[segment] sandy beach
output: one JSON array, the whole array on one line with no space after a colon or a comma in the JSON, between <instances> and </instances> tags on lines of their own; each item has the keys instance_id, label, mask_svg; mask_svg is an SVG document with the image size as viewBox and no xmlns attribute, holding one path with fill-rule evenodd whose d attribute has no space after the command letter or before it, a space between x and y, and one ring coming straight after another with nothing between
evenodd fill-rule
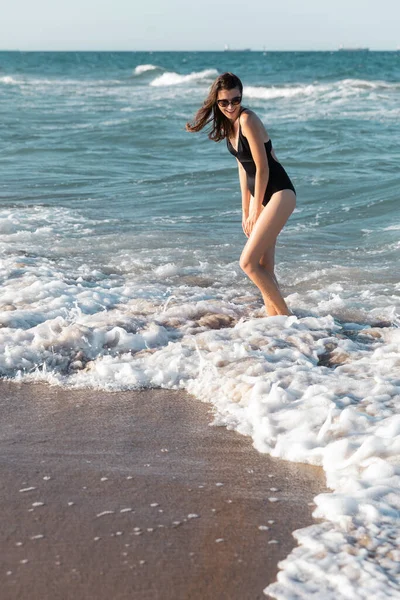
<instances>
[{"instance_id":1,"label":"sandy beach","mask_svg":"<svg viewBox=\"0 0 400 600\"><path fill-rule=\"evenodd\" d=\"M41 385L21 385L2 382L0 388L2 413L1 426L1 600L49 600L77 598L104 600L132 599L136 600L217 599L242 600L264 598L263 589L276 578L278 561L284 558L295 544L291 531L311 523L312 498L325 487L322 469L273 459L254 450L250 439L224 428L207 426L212 421L211 407L182 392L152 390L111 393L95 391L72 391Z\"/></svg>"}]
</instances>

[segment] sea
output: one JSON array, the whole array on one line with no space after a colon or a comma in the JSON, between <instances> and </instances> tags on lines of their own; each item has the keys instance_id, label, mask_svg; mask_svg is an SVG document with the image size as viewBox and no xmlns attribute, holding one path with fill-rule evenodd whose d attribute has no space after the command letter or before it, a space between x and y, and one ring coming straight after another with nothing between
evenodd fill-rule
<instances>
[{"instance_id":1,"label":"sea","mask_svg":"<svg viewBox=\"0 0 400 600\"><path fill-rule=\"evenodd\" d=\"M257 450L285 460L322 466L330 492L315 497L314 525L294 532L298 545L281 564L277 581L264 589L276 599L400 599L400 414L400 212L400 52L252 52L0 52L0 377L14 381L113 391L152 388L182 389L214 407L214 422L251 437ZM276 274L292 316L267 317L259 291L239 268L239 257L247 240L241 228L241 199L236 162L223 143L210 142L205 131L190 134L184 129L203 102L214 79L227 70L243 79L243 105L254 110L264 122L276 153L296 186L297 206L277 241Z\"/></svg>"}]
</instances>

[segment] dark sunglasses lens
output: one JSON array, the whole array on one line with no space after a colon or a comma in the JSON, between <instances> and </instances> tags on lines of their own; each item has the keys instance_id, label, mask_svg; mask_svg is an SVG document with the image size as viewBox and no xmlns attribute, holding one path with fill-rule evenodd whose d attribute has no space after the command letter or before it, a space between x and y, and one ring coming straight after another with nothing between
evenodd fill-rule
<instances>
[{"instance_id":1,"label":"dark sunglasses lens","mask_svg":"<svg viewBox=\"0 0 400 600\"><path fill-rule=\"evenodd\" d=\"M229 104L233 104L231 105L235 106L241 103L241 98L240 96L236 96L238 97L234 97L231 101L229 101L225 99L218 100L218 105L225 108L229 106Z\"/></svg>"}]
</instances>

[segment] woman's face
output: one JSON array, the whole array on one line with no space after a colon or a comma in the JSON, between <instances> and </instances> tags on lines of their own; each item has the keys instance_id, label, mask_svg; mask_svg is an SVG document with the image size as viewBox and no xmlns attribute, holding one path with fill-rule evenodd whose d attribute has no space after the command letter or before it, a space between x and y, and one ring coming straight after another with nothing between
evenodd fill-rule
<instances>
[{"instance_id":1,"label":"woman's face","mask_svg":"<svg viewBox=\"0 0 400 600\"><path fill-rule=\"evenodd\" d=\"M222 113L229 119L233 121L238 117L240 111L241 101L242 96L239 88L232 88L234 89L227 90L223 89L218 91L217 102L219 108ZM224 104L228 104L227 106L223 106ZM233 100L234 104L231 104ZM223 105L221 105L221 100L222 102Z\"/></svg>"}]
</instances>

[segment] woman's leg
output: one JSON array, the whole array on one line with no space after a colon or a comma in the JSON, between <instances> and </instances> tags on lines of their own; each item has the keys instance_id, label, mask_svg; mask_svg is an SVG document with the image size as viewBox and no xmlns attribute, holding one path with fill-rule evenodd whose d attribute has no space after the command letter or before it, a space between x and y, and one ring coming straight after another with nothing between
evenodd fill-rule
<instances>
[{"instance_id":1,"label":"woman's leg","mask_svg":"<svg viewBox=\"0 0 400 600\"><path fill-rule=\"evenodd\" d=\"M257 286L262 294L268 316L279 315L289 315L290 312L282 296L274 274L270 269L273 268L273 251L279 234L295 207L296 201L296 195L290 190L283 190L274 194L266 206L262 211L244 248L240 260L240 266L247 275ZM260 262L268 263L268 267L264 267Z\"/></svg>"},{"instance_id":2,"label":"woman's leg","mask_svg":"<svg viewBox=\"0 0 400 600\"><path fill-rule=\"evenodd\" d=\"M279 290L279 286L275 274L274 270L275 264L275 243L272 247L267 249L261 257L259 263L269 274L274 280ZM277 314L273 305L269 303L266 306L268 316L273 316Z\"/></svg>"}]
</instances>

